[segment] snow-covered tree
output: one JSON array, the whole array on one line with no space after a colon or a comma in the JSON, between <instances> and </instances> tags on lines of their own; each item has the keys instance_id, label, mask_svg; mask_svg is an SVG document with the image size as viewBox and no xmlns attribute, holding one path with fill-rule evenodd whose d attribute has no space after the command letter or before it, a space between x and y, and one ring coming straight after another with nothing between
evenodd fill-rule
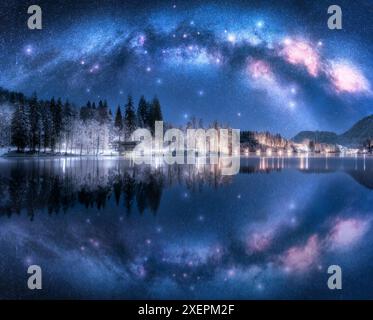
<instances>
[{"instance_id":1,"label":"snow-covered tree","mask_svg":"<svg viewBox=\"0 0 373 320\"><path fill-rule=\"evenodd\" d=\"M37 148L40 152L41 140L42 123L41 118L41 110L40 105L37 99L36 93L34 93L29 103L28 114L30 129L29 134L30 134L29 138L29 142L30 150L34 152L35 152Z\"/></svg>"},{"instance_id":2,"label":"snow-covered tree","mask_svg":"<svg viewBox=\"0 0 373 320\"><path fill-rule=\"evenodd\" d=\"M22 104L17 107L17 108L13 115L11 123L11 134L12 132L11 139L12 145L16 146L17 147L17 151L24 151L28 143L28 132L29 126L28 121L28 117L25 110L25 106Z\"/></svg>"},{"instance_id":3,"label":"snow-covered tree","mask_svg":"<svg viewBox=\"0 0 373 320\"><path fill-rule=\"evenodd\" d=\"M121 110L119 104L116 111L116 113L114 123L114 128L116 137L119 142L121 141L121 137L123 130L123 120Z\"/></svg>"},{"instance_id":4,"label":"snow-covered tree","mask_svg":"<svg viewBox=\"0 0 373 320\"><path fill-rule=\"evenodd\" d=\"M11 121L14 108L8 104L3 104L1 105L0 106L0 120L1 118L0 125L0 147L9 147L11 144Z\"/></svg>"}]
</instances>

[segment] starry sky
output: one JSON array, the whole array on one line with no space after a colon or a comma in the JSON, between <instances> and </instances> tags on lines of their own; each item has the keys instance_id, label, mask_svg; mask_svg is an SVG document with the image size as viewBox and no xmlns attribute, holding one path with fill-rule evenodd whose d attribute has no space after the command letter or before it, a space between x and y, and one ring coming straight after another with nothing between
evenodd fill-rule
<instances>
[{"instance_id":1,"label":"starry sky","mask_svg":"<svg viewBox=\"0 0 373 320\"><path fill-rule=\"evenodd\" d=\"M88 101L106 99L113 110L119 104L124 105L127 94L132 94L137 102L142 93L150 100L156 94L161 101L165 120L177 124L183 124L193 116L203 119L206 124L216 119L235 128L255 130L267 130L291 137L301 130L333 130L340 134L362 117L372 113L373 25L373 5L371 1L337 1L343 12L343 30L329 30L327 26L327 11L330 1L212 1L83 1L37 1L43 11L43 30L31 30L27 28L27 8L36 1L12 1L0 4L0 86L30 94L35 90L40 98L61 97L69 100L80 106Z\"/></svg>"}]
</instances>

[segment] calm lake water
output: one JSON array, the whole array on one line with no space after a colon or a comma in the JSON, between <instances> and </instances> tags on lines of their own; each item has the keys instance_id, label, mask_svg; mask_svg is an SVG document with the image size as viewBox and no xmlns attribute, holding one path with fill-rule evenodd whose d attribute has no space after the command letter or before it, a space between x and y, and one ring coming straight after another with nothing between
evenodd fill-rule
<instances>
[{"instance_id":1,"label":"calm lake water","mask_svg":"<svg viewBox=\"0 0 373 320\"><path fill-rule=\"evenodd\" d=\"M373 158L322 158L242 158L240 174L231 177L221 176L218 168L207 165L166 166L159 164L151 166L137 166L124 159L0 159L0 298L96 298L157 299L161 298L210 299L320 299L373 298ZM27 287L27 267L32 264L38 264L43 270L43 289L30 291ZM329 290L327 286L327 267L334 264L341 266L343 274L343 290Z\"/></svg>"}]
</instances>

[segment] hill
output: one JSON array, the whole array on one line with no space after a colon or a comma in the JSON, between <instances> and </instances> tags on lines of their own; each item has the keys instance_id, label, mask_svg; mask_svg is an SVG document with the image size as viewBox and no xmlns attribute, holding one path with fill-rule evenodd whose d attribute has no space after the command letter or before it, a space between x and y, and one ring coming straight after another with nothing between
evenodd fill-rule
<instances>
[{"instance_id":1,"label":"hill","mask_svg":"<svg viewBox=\"0 0 373 320\"><path fill-rule=\"evenodd\" d=\"M363 145L368 140L373 139L373 114L360 120L347 131L341 135L340 135L338 140L340 144L345 145Z\"/></svg>"},{"instance_id":2,"label":"hill","mask_svg":"<svg viewBox=\"0 0 373 320\"><path fill-rule=\"evenodd\" d=\"M301 131L291 139L295 142L300 143L306 140L311 140L318 143L337 144L354 147L360 147L366 145L368 141L373 140L373 114L360 120L355 124L348 130L340 135L335 134L337 133L326 131Z\"/></svg>"},{"instance_id":3,"label":"hill","mask_svg":"<svg viewBox=\"0 0 373 320\"><path fill-rule=\"evenodd\" d=\"M299 143L303 142L305 140L311 140L315 142L326 143L334 144L337 143L338 137L337 133L326 131L301 131L292 139L294 142Z\"/></svg>"}]
</instances>

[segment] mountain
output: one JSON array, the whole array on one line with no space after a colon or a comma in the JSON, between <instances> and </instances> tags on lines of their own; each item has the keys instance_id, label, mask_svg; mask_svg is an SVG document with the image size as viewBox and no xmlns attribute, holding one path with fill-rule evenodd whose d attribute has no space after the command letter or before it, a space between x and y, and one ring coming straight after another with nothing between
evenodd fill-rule
<instances>
[{"instance_id":1,"label":"mountain","mask_svg":"<svg viewBox=\"0 0 373 320\"><path fill-rule=\"evenodd\" d=\"M371 115L360 120L347 131L341 135L340 135L338 140L340 144L345 145L360 145L364 144L367 140L373 139L373 115Z\"/></svg>"},{"instance_id":2,"label":"mountain","mask_svg":"<svg viewBox=\"0 0 373 320\"><path fill-rule=\"evenodd\" d=\"M293 142L299 143L303 142L305 140L311 140L317 142L324 143L333 144L337 143L338 137L337 133L326 131L302 131L292 138Z\"/></svg>"},{"instance_id":3,"label":"mountain","mask_svg":"<svg viewBox=\"0 0 373 320\"><path fill-rule=\"evenodd\" d=\"M335 144L340 144L345 146L349 146L360 147L366 144L368 140L373 140L373 114L360 120L355 124L348 130L340 135L335 134L337 133L326 131L301 131L291 139L295 142L300 143L307 139L316 142L320 143Z\"/></svg>"}]
</instances>

